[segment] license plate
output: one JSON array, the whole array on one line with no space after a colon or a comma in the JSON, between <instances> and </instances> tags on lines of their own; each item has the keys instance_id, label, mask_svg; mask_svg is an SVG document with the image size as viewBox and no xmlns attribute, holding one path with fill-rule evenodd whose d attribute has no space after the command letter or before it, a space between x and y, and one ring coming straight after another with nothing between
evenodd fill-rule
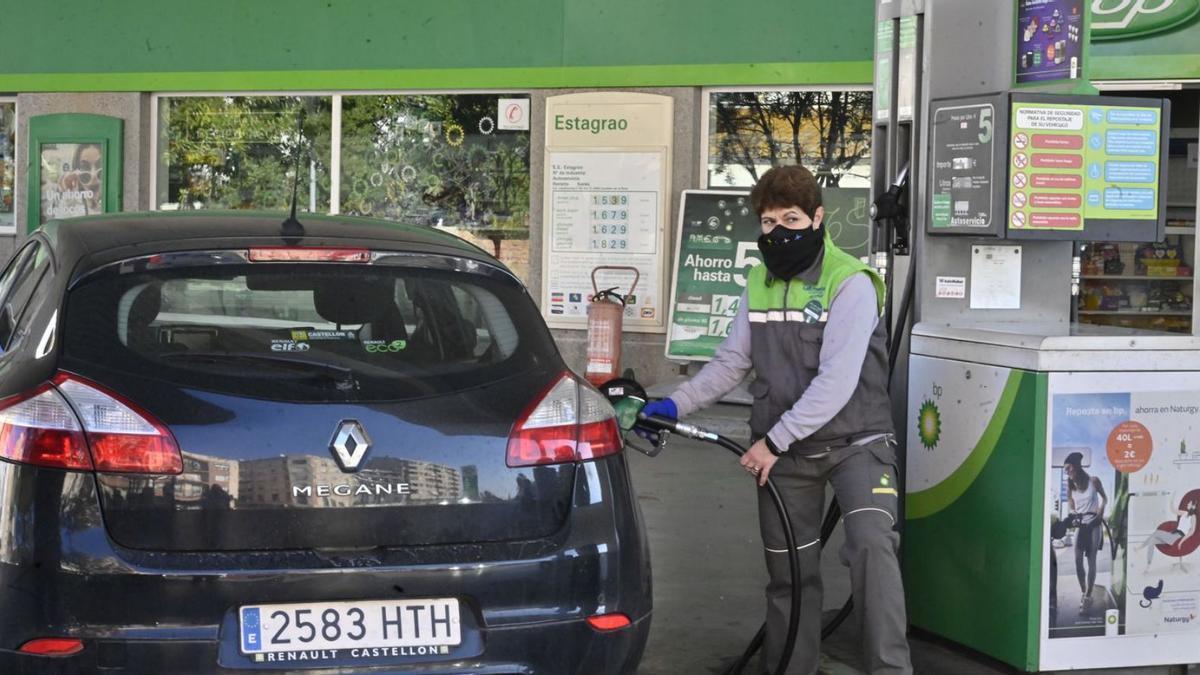
<instances>
[{"instance_id":1,"label":"license plate","mask_svg":"<svg viewBox=\"0 0 1200 675\"><path fill-rule=\"evenodd\" d=\"M448 654L450 648L462 642L458 600L451 598L417 600L336 602L243 606L239 610L241 652L247 654L258 654L280 652L385 647L412 647L431 648L408 652L414 654Z\"/></svg>"}]
</instances>

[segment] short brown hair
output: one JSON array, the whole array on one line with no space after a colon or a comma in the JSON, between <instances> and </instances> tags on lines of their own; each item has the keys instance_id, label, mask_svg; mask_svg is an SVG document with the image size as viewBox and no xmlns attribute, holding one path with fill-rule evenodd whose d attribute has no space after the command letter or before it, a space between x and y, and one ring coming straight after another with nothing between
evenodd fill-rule
<instances>
[{"instance_id":1,"label":"short brown hair","mask_svg":"<svg viewBox=\"0 0 1200 675\"><path fill-rule=\"evenodd\" d=\"M771 168L762 176L751 191L751 203L757 214L761 215L767 209L797 206L811 218L815 218L816 209L822 205L821 189L810 171L798 164Z\"/></svg>"}]
</instances>

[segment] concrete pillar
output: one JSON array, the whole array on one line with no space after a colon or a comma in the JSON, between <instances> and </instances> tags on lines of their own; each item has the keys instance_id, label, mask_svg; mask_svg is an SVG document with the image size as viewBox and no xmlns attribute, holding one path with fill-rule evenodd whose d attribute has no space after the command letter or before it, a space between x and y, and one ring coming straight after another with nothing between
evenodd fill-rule
<instances>
[{"instance_id":1,"label":"concrete pillar","mask_svg":"<svg viewBox=\"0 0 1200 675\"><path fill-rule=\"evenodd\" d=\"M143 93L37 93L17 95L17 126L16 135L20 160L17 170L18 189L22 192L15 198L16 236L0 236L0 257L6 259L26 236L28 211L38 205L28 203L27 192L29 178L28 161L37 150L29 146L29 120L36 116L61 113L80 113L112 116L124 119L122 211L146 210L150 207L149 178L154 168L150 154L150 141L154 126L150 116L150 95Z\"/></svg>"}]
</instances>

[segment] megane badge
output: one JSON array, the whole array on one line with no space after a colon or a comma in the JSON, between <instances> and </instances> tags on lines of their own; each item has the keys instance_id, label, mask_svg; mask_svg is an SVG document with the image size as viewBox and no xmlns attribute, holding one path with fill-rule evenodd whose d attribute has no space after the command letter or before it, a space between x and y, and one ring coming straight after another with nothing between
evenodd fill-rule
<instances>
[{"instance_id":1,"label":"megane badge","mask_svg":"<svg viewBox=\"0 0 1200 675\"><path fill-rule=\"evenodd\" d=\"M330 445L336 461L344 472L354 472L358 470L360 464L371 445L371 441L362 425L356 420L342 420L336 430Z\"/></svg>"}]
</instances>

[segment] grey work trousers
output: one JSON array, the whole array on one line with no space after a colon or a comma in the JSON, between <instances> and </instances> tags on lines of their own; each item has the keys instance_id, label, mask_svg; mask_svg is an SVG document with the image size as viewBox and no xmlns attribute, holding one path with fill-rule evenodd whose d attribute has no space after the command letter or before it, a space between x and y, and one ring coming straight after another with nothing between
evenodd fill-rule
<instances>
[{"instance_id":1,"label":"grey work trousers","mask_svg":"<svg viewBox=\"0 0 1200 675\"><path fill-rule=\"evenodd\" d=\"M839 557L850 569L855 612L851 619L859 621L863 643L864 663L869 673L912 673L906 634L905 602L898 560L899 536L894 529L898 492L895 453L889 438L865 444L839 447L817 455L783 454L769 473L788 510L800 555L802 594L800 625L788 675L814 675L818 672L822 615L822 584L820 570L820 530L823 514L826 482L831 482L843 514L845 541ZM786 638L790 607L791 579L783 527L767 490L759 489L759 518L769 578L766 589L767 609L763 665L767 672L774 672Z\"/></svg>"}]
</instances>

